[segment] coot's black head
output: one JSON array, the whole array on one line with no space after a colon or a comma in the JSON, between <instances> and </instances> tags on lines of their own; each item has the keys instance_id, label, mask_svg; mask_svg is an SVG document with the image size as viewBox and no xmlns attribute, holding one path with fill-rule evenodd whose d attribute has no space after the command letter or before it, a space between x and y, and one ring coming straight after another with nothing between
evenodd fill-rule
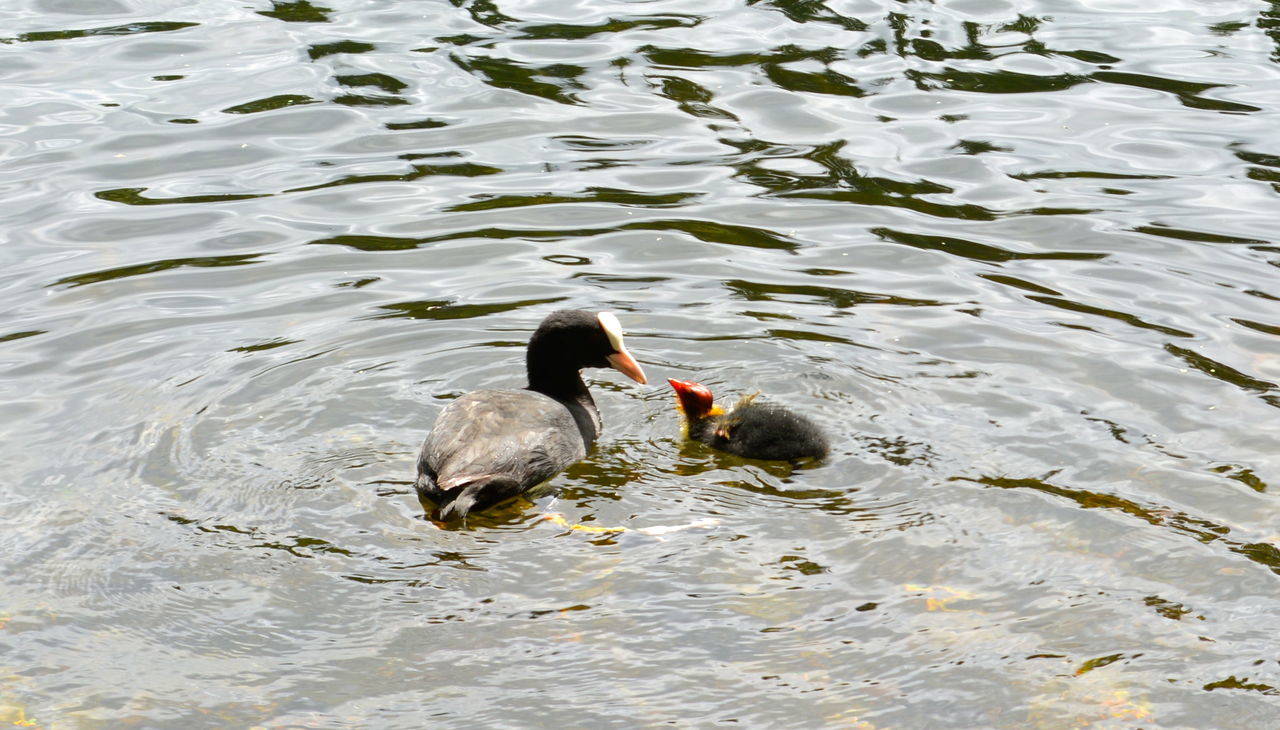
<instances>
[{"instance_id":1,"label":"coot's black head","mask_svg":"<svg viewBox=\"0 0 1280 730\"><path fill-rule=\"evenodd\" d=\"M581 369L611 367L642 384L648 382L642 369L625 347L620 324L612 313L577 310L559 310L547 316L531 337L527 353L527 366L531 388L545 392L562 390L568 384L582 384L578 374Z\"/></svg>"}]
</instances>

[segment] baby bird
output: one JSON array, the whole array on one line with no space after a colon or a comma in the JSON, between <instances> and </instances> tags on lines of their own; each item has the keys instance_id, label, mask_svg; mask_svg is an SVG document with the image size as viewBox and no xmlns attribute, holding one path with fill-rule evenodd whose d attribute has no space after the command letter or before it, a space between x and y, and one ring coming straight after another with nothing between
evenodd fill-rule
<instances>
[{"instance_id":1,"label":"baby bird","mask_svg":"<svg viewBox=\"0 0 1280 730\"><path fill-rule=\"evenodd\" d=\"M715 404L709 388L695 382L668 379L676 393L678 408L682 412L689 437L722 451L748 458L768 460L790 460L825 457L829 451L828 439L812 420L777 405L754 402L759 392L741 398L735 406L727 412Z\"/></svg>"}]
</instances>

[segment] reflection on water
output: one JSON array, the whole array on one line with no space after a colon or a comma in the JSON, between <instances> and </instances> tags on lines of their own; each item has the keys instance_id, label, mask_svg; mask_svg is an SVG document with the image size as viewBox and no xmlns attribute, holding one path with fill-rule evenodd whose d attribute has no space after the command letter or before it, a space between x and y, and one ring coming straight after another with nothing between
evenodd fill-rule
<instances>
[{"instance_id":1,"label":"reflection on water","mask_svg":"<svg viewBox=\"0 0 1280 730\"><path fill-rule=\"evenodd\" d=\"M1273 230L1280 162L1274 139L1280 10L1176 1L1157 5L850 2L546 3L175 2L19 0L0 38L3 258L0 339L1 516L0 721L34 727L706 727L1271 727L1280 693L1273 600L1280 560L1274 502L1280 385L1280 245ZM524 342L547 310L567 306L616 310L653 380L693 377L727 398L755 390L817 420L834 439L831 458L805 467L741 460L682 439L672 393L591 372L606 429L594 453L535 494L445 530L425 520L412 488L415 451L443 403L470 389L522 385Z\"/></svg>"}]
</instances>

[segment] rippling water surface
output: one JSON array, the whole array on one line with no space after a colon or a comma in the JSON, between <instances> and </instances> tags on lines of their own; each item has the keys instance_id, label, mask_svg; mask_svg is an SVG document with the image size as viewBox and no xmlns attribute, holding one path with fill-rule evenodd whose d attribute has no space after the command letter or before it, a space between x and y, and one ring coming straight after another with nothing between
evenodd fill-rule
<instances>
[{"instance_id":1,"label":"rippling water surface","mask_svg":"<svg viewBox=\"0 0 1280 730\"><path fill-rule=\"evenodd\" d=\"M13 0L0 30L0 264L0 721L48 728L419 727L1264 728L1280 718L1280 469L1276 454L1280 400L1280 3L1009 0L414 1ZM457 530L425 522L411 486L416 448L446 399L476 387L522 385L523 342L545 313L566 306L617 311L653 384L638 387L610 370L590 373L607 428L593 455L554 480L562 493L496 510ZM817 418L833 436L834 456L814 469L743 461L682 442L665 377L698 378L726 398L755 390Z\"/></svg>"}]
</instances>

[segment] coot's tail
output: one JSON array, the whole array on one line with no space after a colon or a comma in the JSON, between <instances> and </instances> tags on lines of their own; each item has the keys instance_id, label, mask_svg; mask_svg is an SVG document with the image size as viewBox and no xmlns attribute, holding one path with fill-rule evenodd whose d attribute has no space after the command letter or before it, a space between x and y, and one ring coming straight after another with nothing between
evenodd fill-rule
<instances>
[{"instance_id":1,"label":"coot's tail","mask_svg":"<svg viewBox=\"0 0 1280 730\"><path fill-rule=\"evenodd\" d=\"M447 490L434 496L438 505L438 520L447 521L465 518L469 512L486 508L499 503L523 491L521 483L512 477L501 475L482 477L463 486Z\"/></svg>"}]
</instances>

